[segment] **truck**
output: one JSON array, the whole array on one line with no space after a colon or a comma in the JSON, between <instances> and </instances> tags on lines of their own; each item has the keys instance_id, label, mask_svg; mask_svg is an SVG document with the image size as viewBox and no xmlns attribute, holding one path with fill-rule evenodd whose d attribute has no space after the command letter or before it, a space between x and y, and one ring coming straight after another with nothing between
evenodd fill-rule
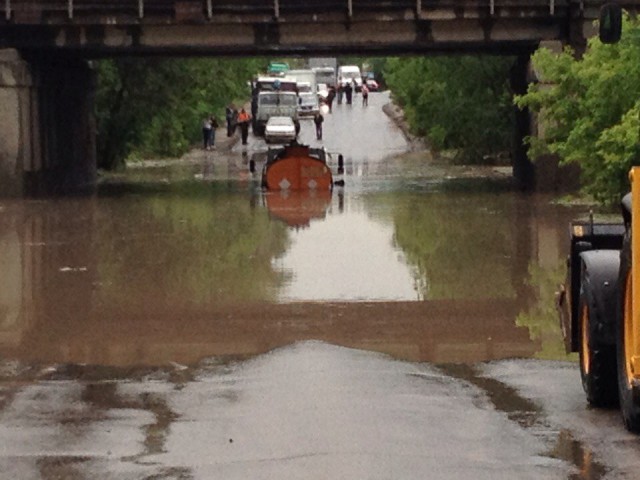
<instances>
[{"instance_id":1,"label":"truck","mask_svg":"<svg viewBox=\"0 0 640 480\"><path fill-rule=\"evenodd\" d=\"M281 77L265 75L259 75L252 79L251 83L251 105L252 129L255 134L263 134L268 117L258 124L259 106L259 97L262 92L290 92L297 93L297 84L295 79L288 77ZM260 116L264 118L264 110Z\"/></svg>"},{"instance_id":2,"label":"truck","mask_svg":"<svg viewBox=\"0 0 640 480\"><path fill-rule=\"evenodd\" d=\"M570 223L570 242L566 280L555 295L566 351L578 352L581 381L588 401L594 407L619 406L625 427L631 432L640 433L640 280L634 278L640 276L640 167L632 167L629 176L631 192L623 197L620 204L620 216L614 221L605 219L595 220L593 215ZM602 7L600 14L600 37L603 43L615 43L621 38L621 10L617 5L607 4Z\"/></svg>"},{"instance_id":3,"label":"truck","mask_svg":"<svg viewBox=\"0 0 640 480\"><path fill-rule=\"evenodd\" d=\"M360 92L362 85L362 76L360 68L356 65L341 65L338 69L337 74L338 80L337 78L338 84L353 83L356 92Z\"/></svg>"},{"instance_id":4,"label":"truck","mask_svg":"<svg viewBox=\"0 0 640 480\"><path fill-rule=\"evenodd\" d=\"M270 117L275 116L281 116L290 117L293 121L298 134L300 127L298 112L298 97L295 92L274 90L276 91L263 91L258 94L257 99L257 106L254 118L253 130L255 135L264 135L265 127Z\"/></svg>"},{"instance_id":5,"label":"truck","mask_svg":"<svg viewBox=\"0 0 640 480\"><path fill-rule=\"evenodd\" d=\"M318 85L323 84L329 87L336 87L336 72L334 67L326 66L324 67L318 67L312 68L316 76L316 82Z\"/></svg>"},{"instance_id":6,"label":"truck","mask_svg":"<svg viewBox=\"0 0 640 480\"><path fill-rule=\"evenodd\" d=\"M290 70L287 75L290 79L291 78L295 79L298 84L298 91L309 91L315 93L317 92L316 81L316 75L314 71L310 69L296 69L294 70ZM302 89L301 90L301 86L307 87Z\"/></svg>"}]
</instances>

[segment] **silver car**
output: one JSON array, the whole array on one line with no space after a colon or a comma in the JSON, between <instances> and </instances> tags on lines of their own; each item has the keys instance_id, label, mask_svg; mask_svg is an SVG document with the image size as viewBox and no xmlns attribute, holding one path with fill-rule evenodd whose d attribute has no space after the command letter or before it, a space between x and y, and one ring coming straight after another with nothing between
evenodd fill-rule
<instances>
[{"instance_id":1,"label":"silver car","mask_svg":"<svg viewBox=\"0 0 640 480\"><path fill-rule=\"evenodd\" d=\"M299 93L298 116L313 116L319 112L319 103L317 93L307 92Z\"/></svg>"},{"instance_id":2,"label":"silver car","mask_svg":"<svg viewBox=\"0 0 640 480\"><path fill-rule=\"evenodd\" d=\"M296 128L293 120L291 117L281 116L271 116L266 124L264 138L267 143L288 143L297 138Z\"/></svg>"}]
</instances>

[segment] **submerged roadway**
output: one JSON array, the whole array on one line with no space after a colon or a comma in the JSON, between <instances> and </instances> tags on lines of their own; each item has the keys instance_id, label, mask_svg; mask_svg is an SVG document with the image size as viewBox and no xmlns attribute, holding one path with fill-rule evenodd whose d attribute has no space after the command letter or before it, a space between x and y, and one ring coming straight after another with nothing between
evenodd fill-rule
<instances>
[{"instance_id":1,"label":"submerged roadway","mask_svg":"<svg viewBox=\"0 0 640 480\"><path fill-rule=\"evenodd\" d=\"M515 327L513 313L503 314L512 327L503 327L467 302L466 321L433 313L454 304L422 302L410 277L392 267L400 254L394 250L386 264L373 246L371 230L359 237L357 248L332 239L326 257L314 260L315 279L302 282L305 257L292 255L308 236L345 218L351 221L336 224L345 237L357 227L358 211L338 217L335 201L324 219L296 231L286 248L290 255L271 260L270 267L293 273L273 305L259 303L255 310L242 305L255 295L223 296L226 281L238 285L229 258L243 265L246 257L218 241L211 245L196 236L194 209L204 216L217 205L215 193L200 204L188 197L185 210L175 197L132 195L116 210L119 200L100 197L92 200L97 227L90 238L64 228L45 238L11 235L11 222L24 226L26 216L9 217L16 208L35 214L49 206L39 201L21 205L0 201L0 247L33 254L45 250L55 266L38 302L24 293L22 312L11 324L11 308L0 311L0 388L0 478L24 480L79 479L310 479L441 480L458 479L634 479L640 471L640 439L625 431L618 412L589 409L582 391L577 363L559 354L552 360L537 359L537 346L520 326ZM388 94L372 94L369 105L334 106L334 113L326 116L323 145L331 152L342 152L347 162L344 192L347 206L376 191L387 198L400 177L411 177L410 190L428 186L434 179L413 169L412 159L392 157L409 149L406 139L381 111ZM248 200L247 159L265 146L253 136L248 146L236 145L231 152L196 152L184 161L197 181L240 180L238 216ZM192 274L170 282L161 276L174 262L167 251L180 240L186 239L180 265L222 262L223 281L186 299ZM353 272L359 250L370 253L379 272ZM30 257L23 253L19 263L0 255L0 267L17 275ZM497 318L503 315L500 301L479 303ZM454 201L448 219L460 215L467 229L473 226ZM316 145L310 122L303 125L302 141ZM176 212L162 231L154 221L174 208ZM500 267L479 275L500 285ZM502 198L477 210L489 219ZM419 206L408 200L405 208L418 222ZM330 258L343 267L340 271L319 268ZM74 262L69 248L85 253L84 263ZM425 296L437 297L438 282L433 281ZM204 265L197 283L212 282ZM512 328L507 339L492 341L490 337ZM65 202L58 202L58 215L67 220ZM464 342L445 332L457 329ZM128 269L118 274L121 255ZM138 280L136 269L145 267L145 275ZM82 212L71 202L69 212ZM426 192L425 203L437 194ZM261 275L254 264L250 275ZM374 278L384 287L376 291Z\"/></svg>"}]
</instances>

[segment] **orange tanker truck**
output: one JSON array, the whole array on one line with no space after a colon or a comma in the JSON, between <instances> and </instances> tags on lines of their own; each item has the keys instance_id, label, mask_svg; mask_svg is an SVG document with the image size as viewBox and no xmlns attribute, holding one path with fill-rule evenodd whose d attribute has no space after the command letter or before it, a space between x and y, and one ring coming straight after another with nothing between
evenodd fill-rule
<instances>
[{"instance_id":1,"label":"orange tanker truck","mask_svg":"<svg viewBox=\"0 0 640 480\"><path fill-rule=\"evenodd\" d=\"M277 149L270 149L267 154L267 161L264 166L262 174L262 187L268 190L289 190L293 191L306 190L331 191L333 187L333 177L330 169L326 161L326 153L324 149L313 148L303 145L294 143Z\"/></svg>"}]
</instances>

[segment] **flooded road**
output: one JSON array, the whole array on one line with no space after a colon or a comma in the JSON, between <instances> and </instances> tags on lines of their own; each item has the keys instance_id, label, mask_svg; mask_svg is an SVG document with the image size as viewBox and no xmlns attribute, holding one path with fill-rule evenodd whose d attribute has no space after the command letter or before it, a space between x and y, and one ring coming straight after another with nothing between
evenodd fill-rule
<instances>
[{"instance_id":1,"label":"flooded road","mask_svg":"<svg viewBox=\"0 0 640 480\"><path fill-rule=\"evenodd\" d=\"M260 190L260 174L248 172L249 159L260 160L266 147L261 139L251 138L250 146L193 153L178 162L158 162L154 168L137 168L107 183L95 197L0 201L0 479L244 479L248 478L487 479L595 479L632 478L640 466L638 439L625 432L617 412L587 409L574 358L565 356L552 298L563 275L569 219L586 213L586 207L563 207L550 203L551 198L512 191L507 177L477 178L478 169L451 168L426 161L427 153L413 152L401 133L380 110L388 95L371 94L369 107L337 105L325 121L324 148L345 154L344 186L325 194L284 195ZM303 122L302 141L316 145L310 122Z\"/></svg>"}]
</instances>

